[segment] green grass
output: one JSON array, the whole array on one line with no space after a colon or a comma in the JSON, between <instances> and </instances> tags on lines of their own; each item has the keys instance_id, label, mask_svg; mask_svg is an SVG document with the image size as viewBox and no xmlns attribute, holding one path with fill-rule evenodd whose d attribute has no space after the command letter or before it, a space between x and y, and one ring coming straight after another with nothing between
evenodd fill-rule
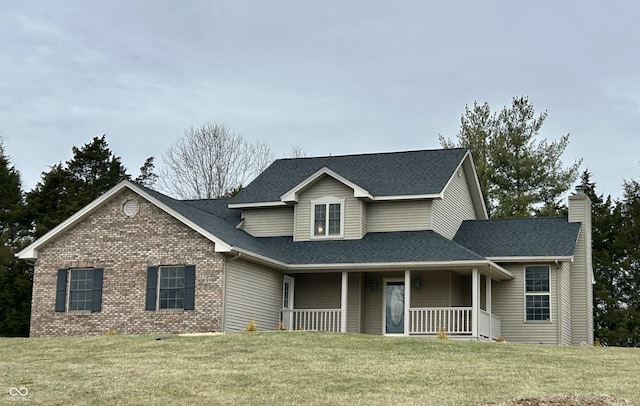
<instances>
[{"instance_id":1,"label":"green grass","mask_svg":"<svg viewBox=\"0 0 640 406\"><path fill-rule=\"evenodd\" d=\"M403 404L468 405L558 394L608 394L640 403L640 349L573 347L487 343L303 332L278 333L272 332L190 337L172 336L168 340L157 341L155 336L114 336L71 338L0 339L0 401L27 401L31 404L196 404L278 405L301 404ZM10 387L25 387L29 391L26 397L9 395Z\"/></svg>"}]
</instances>

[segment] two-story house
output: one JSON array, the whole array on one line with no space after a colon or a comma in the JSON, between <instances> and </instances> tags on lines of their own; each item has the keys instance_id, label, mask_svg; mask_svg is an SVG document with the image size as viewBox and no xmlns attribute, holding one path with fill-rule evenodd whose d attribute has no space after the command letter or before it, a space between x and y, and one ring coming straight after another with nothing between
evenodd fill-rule
<instances>
[{"instance_id":1,"label":"two-story house","mask_svg":"<svg viewBox=\"0 0 640 406\"><path fill-rule=\"evenodd\" d=\"M125 334L220 331L242 331L252 319L260 330L308 330L432 337L440 332L452 337L493 340L501 336L510 341L558 344L592 343L593 338L590 200L580 191L569 198L569 217L489 220L470 152L462 148L277 160L233 199L179 201L125 180L19 253L18 257L35 262L31 331L32 336L102 334L111 328Z\"/></svg>"}]
</instances>

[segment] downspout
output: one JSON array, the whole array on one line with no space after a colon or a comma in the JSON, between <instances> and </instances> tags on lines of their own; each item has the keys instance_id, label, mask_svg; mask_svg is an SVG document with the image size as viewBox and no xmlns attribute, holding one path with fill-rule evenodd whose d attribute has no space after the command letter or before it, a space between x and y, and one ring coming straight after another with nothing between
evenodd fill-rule
<instances>
[{"instance_id":1,"label":"downspout","mask_svg":"<svg viewBox=\"0 0 640 406\"><path fill-rule=\"evenodd\" d=\"M232 257L227 260L229 262L233 261L241 257L242 255L242 253L241 252L237 252L235 256Z\"/></svg>"}]
</instances>

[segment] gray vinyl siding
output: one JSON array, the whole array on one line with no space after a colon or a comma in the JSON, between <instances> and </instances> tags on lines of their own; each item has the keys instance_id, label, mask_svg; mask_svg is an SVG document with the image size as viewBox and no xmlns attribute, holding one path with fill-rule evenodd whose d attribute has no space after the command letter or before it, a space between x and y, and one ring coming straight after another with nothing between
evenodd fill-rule
<instances>
[{"instance_id":1,"label":"gray vinyl siding","mask_svg":"<svg viewBox=\"0 0 640 406\"><path fill-rule=\"evenodd\" d=\"M361 236L365 236L368 231L368 206L365 202L361 202L360 206L361 208Z\"/></svg>"},{"instance_id":2,"label":"gray vinyl siding","mask_svg":"<svg viewBox=\"0 0 640 406\"><path fill-rule=\"evenodd\" d=\"M449 288L450 282L449 271L430 271L426 272L411 272L412 283L410 300L411 299L410 307L414 308L433 307L448 307L451 299L451 293ZM414 285L415 278L420 278L422 283L421 289L417 291Z\"/></svg>"},{"instance_id":3,"label":"gray vinyl siding","mask_svg":"<svg viewBox=\"0 0 640 406\"><path fill-rule=\"evenodd\" d=\"M494 284L492 292L492 312L501 318L501 333L507 341L514 342L533 343L558 344L558 305L557 301L558 293L558 286L557 267L553 264L499 264L514 274L514 279ZM536 265L550 265L551 269L550 278L550 292L551 322L544 321L530 322L525 322L525 307L524 270L525 266L533 266Z\"/></svg>"},{"instance_id":4,"label":"gray vinyl siding","mask_svg":"<svg viewBox=\"0 0 640 406\"><path fill-rule=\"evenodd\" d=\"M572 318L571 299L571 290L570 267L570 263L566 262L561 264L561 268L559 269L560 291L558 301L560 317L560 342L558 343L564 345L571 344L572 339L571 334L571 322Z\"/></svg>"},{"instance_id":5,"label":"gray vinyl siding","mask_svg":"<svg viewBox=\"0 0 640 406\"><path fill-rule=\"evenodd\" d=\"M295 274L295 282L294 309L340 309L341 305L341 272L330 272L332 273Z\"/></svg>"},{"instance_id":6,"label":"gray vinyl siding","mask_svg":"<svg viewBox=\"0 0 640 406\"><path fill-rule=\"evenodd\" d=\"M347 332L352 333L361 333L362 305L361 307L363 291L363 274L359 272L348 274L348 286L347 293L348 291L347 304Z\"/></svg>"},{"instance_id":7,"label":"gray vinyl siding","mask_svg":"<svg viewBox=\"0 0 640 406\"><path fill-rule=\"evenodd\" d=\"M472 275L462 275L460 280L461 284L461 293L462 301L461 306L466 307L472 307Z\"/></svg>"},{"instance_id":8,"label":"gray vinyl siding","mask_svg":"<svg viewBox=\"0 0 640 406\"><path fill-rule=\"evenodd\" d=\"M325 197L335 197L339 199L345 199L343 239L360 239L363 235L362 220L361 216L363 212L361 208L363 202L353 197L353 190L342 183L329 176L324 176L318 181L299 194L298 202L295 206L295 216L294 239L297 241L310 240L312 227L311 222L312 210L311 201Z\"/></svg>"},{"instance_id":9,"label":"gray vinyl siding","mask_svg":"<svg viewBox=\"0 0 640 406\"><path fill-rule=\"evenodd\" d=\"M273 330L277 328L280 320L280 313L282 298L282 289L283 277L281 273L243 260L239 259L227 261L225 283L225 303L224 307L225 317L225 332L243 331L249 320L254 319L258 330Z\"/></svg>"},{"instance_id":10,"label":"gray vinyl siding","mask_svg":"<svg viewBox=\"0 0 640 406\"><path fill-rule=\"evenodd\" d=\"M293 236L294 220L293 207L279 208L275 207L273 208L243 209L243 218L242 229L248 233L255 237L270 237Z\"/></svg>"},{"instance_id":11,"label":"gray vinyl siding","mask_svg":"<svg viewBox=\"0 0 640 406\"><path fill-rule=\"evenodd\" d=\"M571 286L572 328L572 344L579 344L584 342L589 344L593 343L593 297L592 274L591 231L591 205L589 199L584 196L570 196L569 201L569 222L583 222L574 254L574 261L571 265Z\"/></svg>"},{"instance_id":12,"label":"gray vinyl siding","mask_svg":"<svg viewBox=\"0 0 640 406\"><path fill-rule=\"evenodd\" d=\"M453 272L449 272L449 277L450 283L449 287L450 295L450 301L449 306L463 306L463 299L462 278L460 274Z\"/></svg>"},{"instance_id":13,"label":"gray vinyl siding","mask_svg":"<svg viewBox=\"0 0 640 406\"><path fill-rule=\"evenodd\" d=\"M432 224L433 230L450 239L453 238L463 220L470 220L477 219L476 213L464 170L461 168L453 176L449 184L444 191L443 199L433 201L432 216Z\"/></svg>"},{"instance_id":14,"label":"gray vinyl siding","mask_svg":"<svg viewBox=\"0 0 640 406\"><path fill-rule=\"evenodd\" d=\"M367 209L366 213L367 229L368 232L383 232L402 231L425 230L431 229L431 210L432 204L430 200L416 200L414 201L403 201L371 202L366 204Z\"/></svg>"},{"instance_id":15,"label":"gray vinyl siding","mask_svg":"<svg viewBox=\"0 0 640 406\"><path fill-rule=\"evenodd\" d=\"M479 275L480 301L480 306L479 304L480 309L485 311L487 310L486 303L486 276L484 275Z\"/></svg>"}]
</instances>

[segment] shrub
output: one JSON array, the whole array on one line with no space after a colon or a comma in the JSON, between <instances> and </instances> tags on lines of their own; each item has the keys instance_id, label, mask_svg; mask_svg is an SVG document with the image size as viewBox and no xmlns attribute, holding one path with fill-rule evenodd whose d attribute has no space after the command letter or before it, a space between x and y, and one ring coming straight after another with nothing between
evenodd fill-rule
<instances>
[{"instance_id":1,"label":"shrub","mask_svg":"<svg viewBox=\"0 0 640 406\"><path fill-rule=\"evenodd\" d=\"M256 324L254 319L249 319L249 320L245 328L245 331L248 332L255 332L257 329Z\"/></svg>"},{"instance_id":2,"label":"shrub","mask_svg":"<svg viewBox=\"0 0 640 406\"><path fill-rule=\"evenodd\" d=\"M440 328L436 336L438 339L448 339L448 336L444 327L440 327Z\"/></svg>"}]
</instances>

